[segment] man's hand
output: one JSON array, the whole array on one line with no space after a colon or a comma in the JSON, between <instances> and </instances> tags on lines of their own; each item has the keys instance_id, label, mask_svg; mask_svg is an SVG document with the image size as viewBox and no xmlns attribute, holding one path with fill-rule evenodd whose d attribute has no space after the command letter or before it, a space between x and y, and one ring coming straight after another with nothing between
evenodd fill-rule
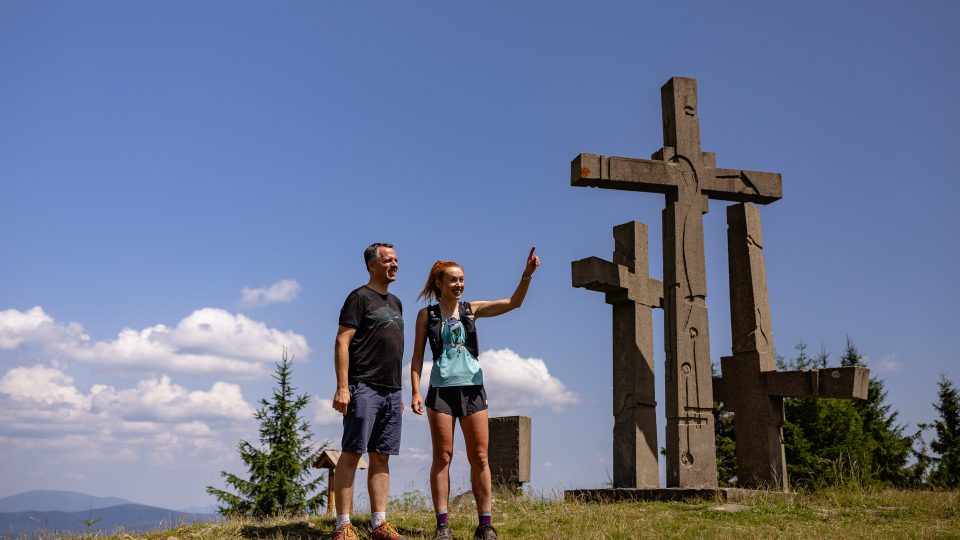
<instances>
[{"instance_id":1,"label":"man's hand","mask_svg":"<svg viewBox=\"0 0 960 540\"><path fill-rule=\"evenodd\" d=\"M350 391L346 388L338 388L334 396L332 407L343 415L347 414L348 407L350 400Z\"/></svg>"}]
</instances>

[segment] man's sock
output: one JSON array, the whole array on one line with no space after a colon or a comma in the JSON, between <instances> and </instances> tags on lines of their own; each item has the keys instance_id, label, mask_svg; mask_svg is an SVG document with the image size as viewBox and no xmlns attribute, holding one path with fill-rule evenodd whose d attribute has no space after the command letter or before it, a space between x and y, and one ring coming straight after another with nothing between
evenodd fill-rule
<instances>
[{"instance_id":1,"label":"man's sock","mask_svg":"<svg viewBox=\"0 0 960 540\"><path fill-rule=\"evenodd\" d=\"M491 512L478 512L479 522L480 525L492 526L492 521Z\"/></svg>"},{"instance_id":2,"label":"man's sock","mask_svg":"<svg viewBox=\"0 0 960 540\"><path fill-rule=\"evenodd\" d=\"M386 520L386 512L372 512L371 529L376 529L380 527Z\"/></svg>"},{"instance_id":3,"label":"man's sock","mask_svg":"<svg viewBox=\"0 0 960 540\"><path fill-rule=\"evenodd\" d=\"M448 514L447 509L442 509L436 513L437 524L438 526L442 524L448 524Z\"/></svg>"},{"instance_id":4,"label":"man's sock","mask_svg":"<svg viewBox=\"0 0 960 540\"><path fill-rule=\"evenodd\" d=\"M336 517L336 528L338 529L342 528L345 524L350 524L350 514L338 514Z\"/></svg>"}]
</instances>

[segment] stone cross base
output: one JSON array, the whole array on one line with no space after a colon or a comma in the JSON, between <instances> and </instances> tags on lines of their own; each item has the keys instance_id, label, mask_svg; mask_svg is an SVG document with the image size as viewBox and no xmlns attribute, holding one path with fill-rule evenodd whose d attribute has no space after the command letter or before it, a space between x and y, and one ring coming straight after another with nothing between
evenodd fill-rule
<instances>
[{"instance_id":1,"label":"stone cross base","mask_svg":"<svg viewBox=\"0 0 960 540\"><path fill-rule=\"evenodd\" d=\"M646 489L616 488L607 488L603 489L588 489L568 490L564 492L565 501L574 502L605 503L640 501L683 501L748 502L762 500L780 500L791 501L795 498L793 493L774 492L763 490L754 490L735 488L668 488Z\"/></svg>"},{"instance_id":2,"label":"stone cross base","mask_svg":"<svg viewBox=\"0 0 960 540\"><path fill-rule=\"evenodd\" d=\"M488 460L494 487L516 491L522 488L522 484L530 481L531 443L531 418L522 416L488 418L489 432Z\"/></svg>"}]
</instances>

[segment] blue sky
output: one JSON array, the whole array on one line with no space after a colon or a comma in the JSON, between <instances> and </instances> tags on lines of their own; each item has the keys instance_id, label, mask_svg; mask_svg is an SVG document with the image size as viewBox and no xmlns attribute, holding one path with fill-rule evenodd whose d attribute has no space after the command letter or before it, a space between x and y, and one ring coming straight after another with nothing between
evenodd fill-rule
<instances>
[{"instance_id":1,"label":"blue sky","mask_svg":"<svg viewBox=\"0 0 960 540\"><path fill-rule=\"evenodd\" d=\"M480 324L492 414L522 413L533 417L533 487L544 492L599 485L610 477L610 310L600 295L570 287L570 260L612 253L611 226L635 219L650 225L651 274L662 278L659 195L570 188L569 161L581 152L646 157L661 146L659 87L672 75L698 79L702 148L716 152L719 166L783 173L784 198L761 211L777 352L789 357L801 340L838 358L848 334L887 383L890 401L911 433L916 423L931 420L939 372L960 383L957 354L960 177L956 169L960 40L952 27L960 9L952 2L678 3L673 4L540 2L452 5L448 3L12 2L0 3L0 229L4 237L0 290L0 497L31 489L70 489L171 507L208 504L203 486L218 482L218 470L243 471L233 447L239 439L256 437L249 409L270 390L270 372L284 344L296 354L295 381L320 406L307 412L319 439L339 441L339 428L325 406L333 392L332 350L338 312L346 293L366 280L360 253L372 241L394 242L402 265L393 292L404 301L409 352L418 292L434 259L456 260L465 268L468 300L510 296L532 243L543 261L522 310ZM730 353L724 203L715 201L704 219L713 359ZM401 456L394 461L393 493L427 487L429 440L424 420L407 414ZM654 329L659 397L662 403L662 313ZM455 457L454 489L467 489L468 477L462 453Z\"/></svg>"}]
</instances>

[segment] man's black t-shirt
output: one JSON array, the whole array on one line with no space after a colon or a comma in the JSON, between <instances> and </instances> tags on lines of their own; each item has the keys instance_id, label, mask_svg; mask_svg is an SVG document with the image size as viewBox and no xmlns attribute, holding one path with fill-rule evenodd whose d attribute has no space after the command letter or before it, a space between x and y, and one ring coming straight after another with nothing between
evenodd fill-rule
<instances>
[{"instance_id":1,"label":"man's black t-shirt","mask_svg":"<svg viewBox=\"0 0 960 540\"><path fill-rule=\"evenodd\" d=\"M349 360L348 383L363 382L393 388L402 388L400 379L403 350L403 331L402 304L397 297L389 293L382 295L365 285L349 293L340 313L339 322L341 326L357 329L349 345Z\"/></svg>"}]
</instances>

